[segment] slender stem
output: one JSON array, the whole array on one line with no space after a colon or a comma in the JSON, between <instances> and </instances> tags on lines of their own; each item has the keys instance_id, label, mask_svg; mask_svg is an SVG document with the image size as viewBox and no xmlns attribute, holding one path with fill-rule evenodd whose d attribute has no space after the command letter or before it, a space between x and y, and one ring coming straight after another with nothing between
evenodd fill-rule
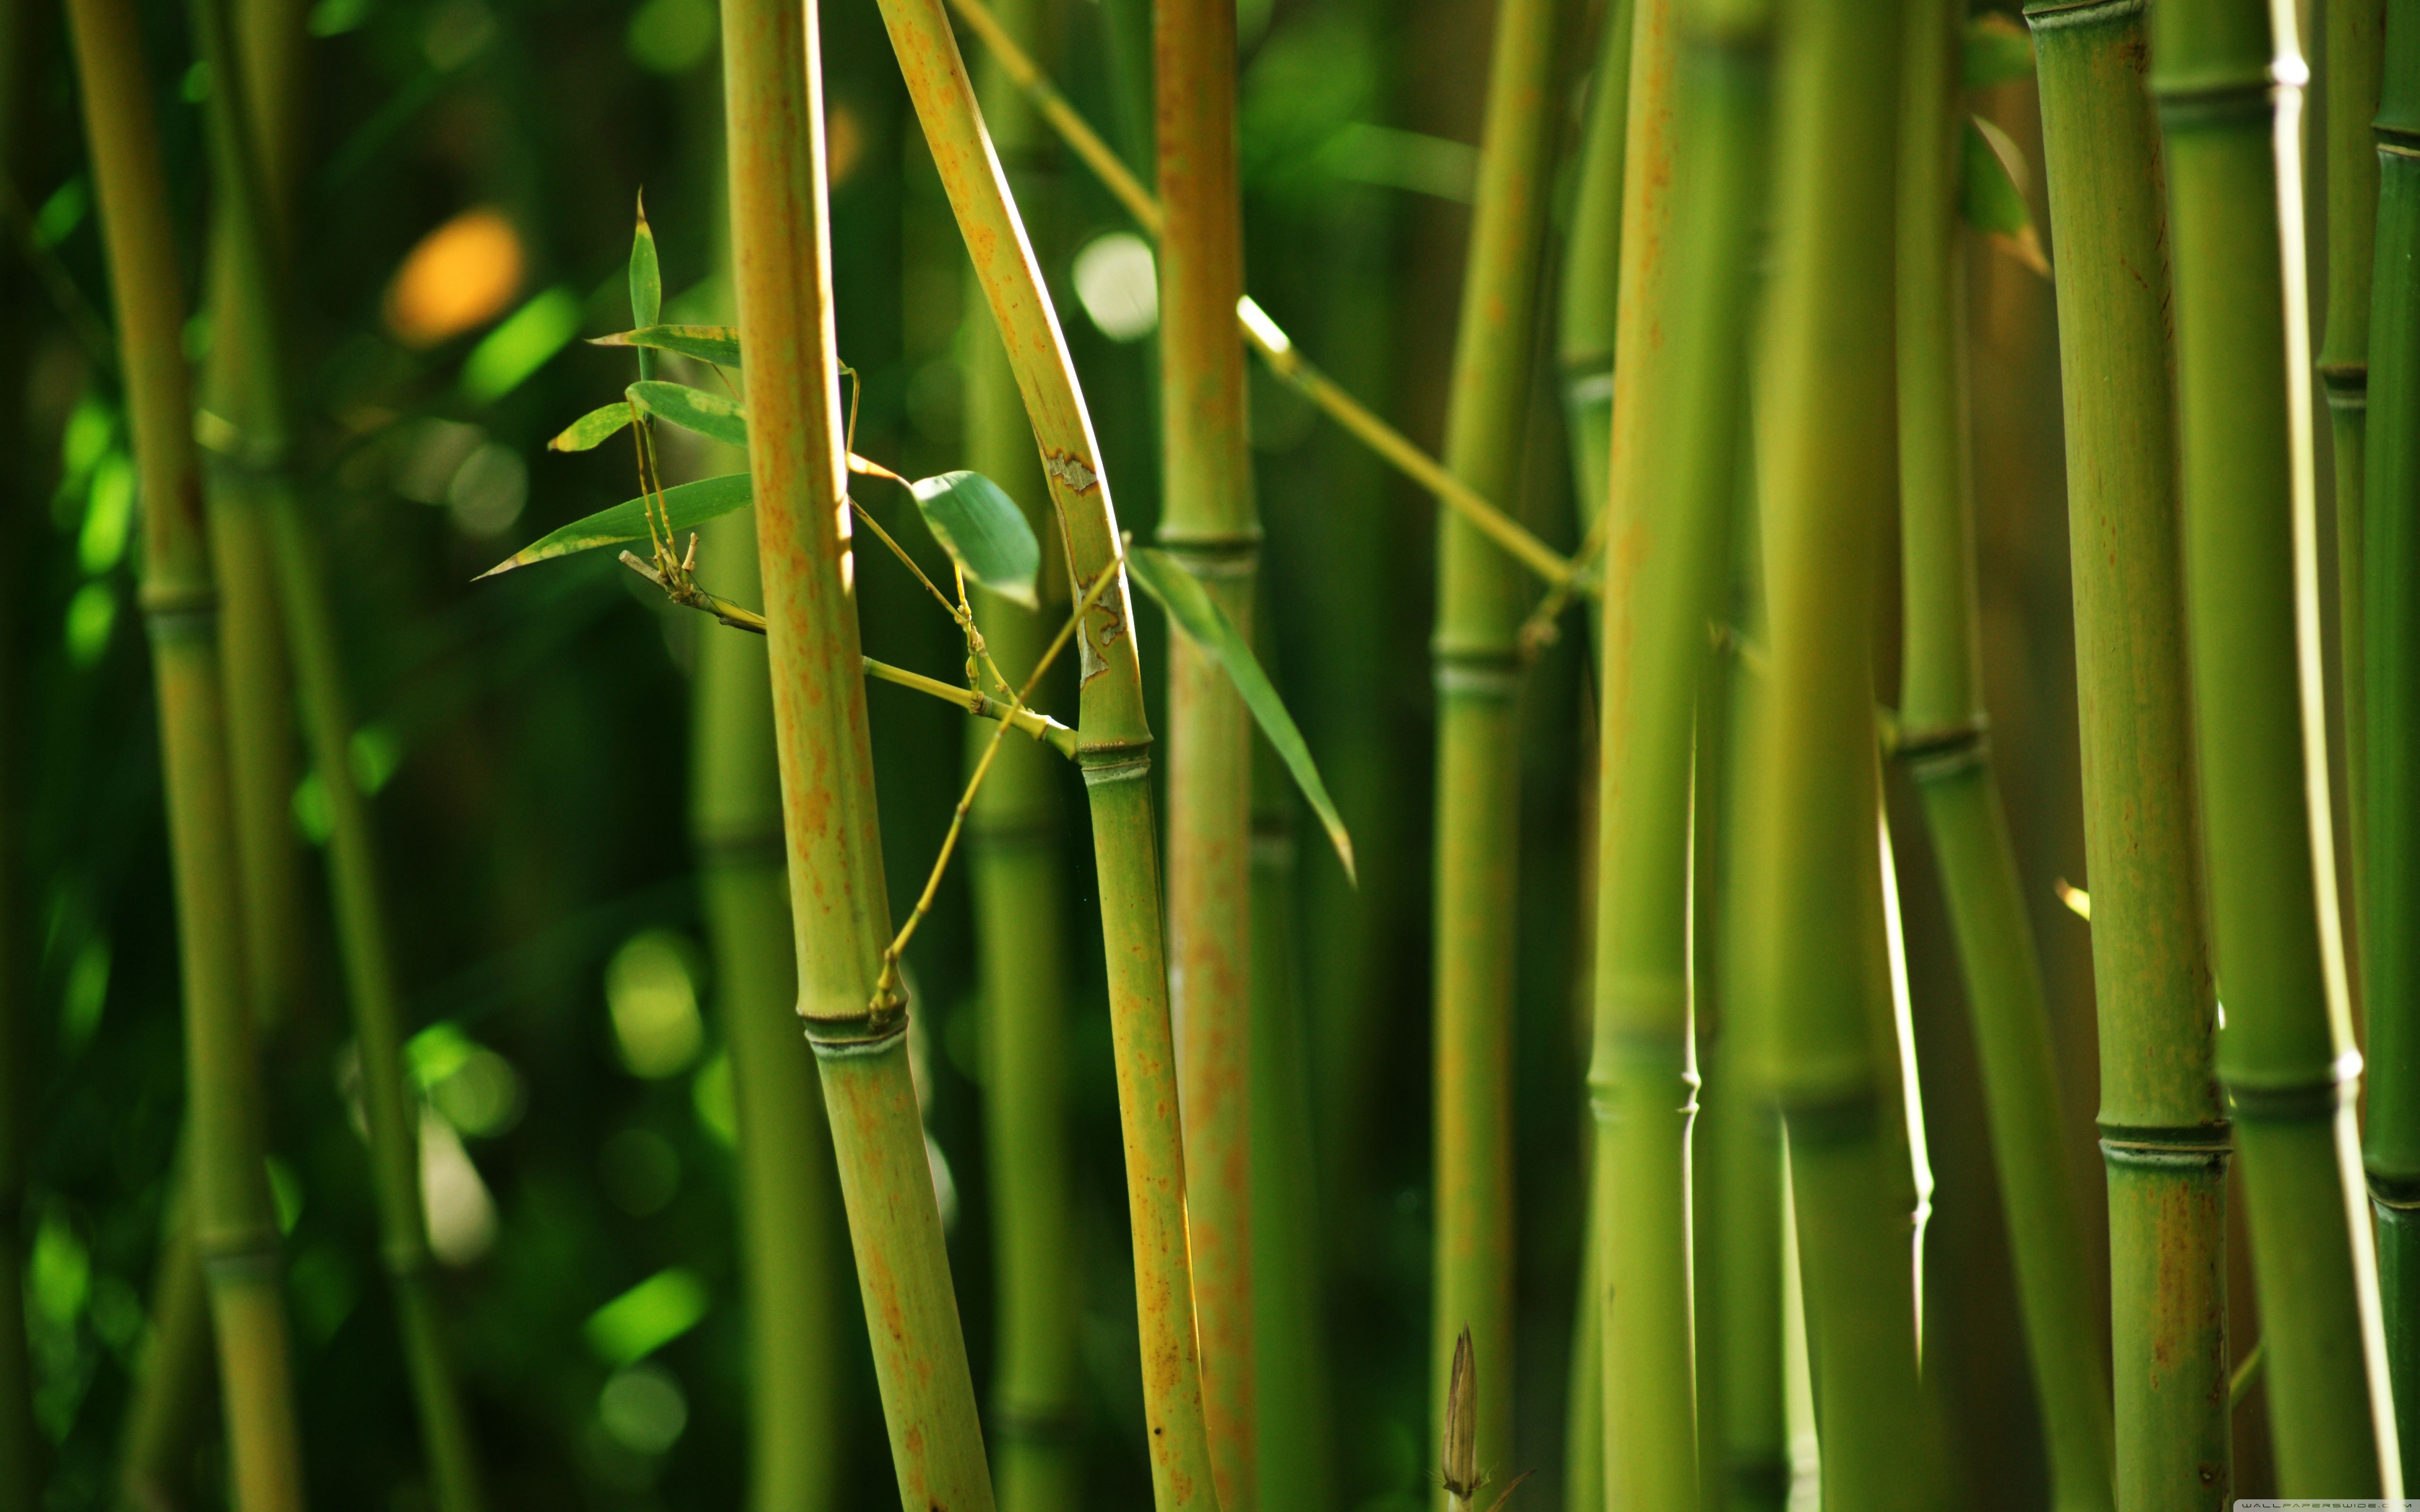
<instances>
[{"instance_id":1,"label":"slender stem","mask_svg":"<svg viewBox=\"0 0 2420 1512\"><path fill-rule=\"evenodd\" d=\"M1945 886L1981 1066L1998 1185L2015 1267L2036 1399L2045 1427L2055 1508L2104 1512L2115 1506L2111 1413L2074 1197L2068 1186L2046 991L1997 781L1991 768L1981 687L1980 611L1966 437L1962 255L1957 177L1965 125L1959 67L1963 12L1942 0L1911 0L1905 32L1897 246L1899 435L1903 643L1898 753L1916 783Z\"/></svg>"},{"instance_id":2,"label":"slender stem","mask_svg":"<svg viewBox=\"0 0 2420 1512\"><path fill-rule=\"evenodd\" d=\"M2364 977L2372 1072L2364 1153L2376 1221L2387 1349L2396 1393L2397 1439L2406 1489L2420 1484L2420 956L2412 934L2420 905L2420 782L2411 747L2420 708L2412 695L2414 671L2420 665L2420 599L2408 581L2411 554L2420 538L2420 6L2388 0L2382 93L2375 128L2378 177L2375 280L2367 343L2370 457L2367 477L2368 805L2360 843L2368 856Z\"/></svg>"},{"instance_id":3,"label":"slender stem","mask_svg":"<svg viewBox=\"0 0 2420 1512\"><path fill-rule=\"evenodd\" d=\"M2146 88L2143 0L2106 1L2030 8L2040 92L2053 244L2059 250L2059 316L2086 843L2102 1071L2101 1121L2110 1227L2118 1504L2129 1512L2208 1512L2230 1504L2225 1197L2229 1130L2211 1068L2215 1019L2207 949L2190 737L2163 171L2153 113Z\"/></svg>"},{"instance_id":4,"label":"slender stem","mask_svg":"<svg viewBox=\"0 0 2420 1512\"><path fill-rule=\"evenodd\" d=\"M1208 651L1172 635L1168 669L1167 886L1171 1011L1181 1029L1178 1061L1187 1177L1188 1222L1205 1417L1220 1512L1253 1512L1259 1492L1253 1271L1251 808L1254 727L1239 694ZM1162 501L1158 542L1182 561L1249 639L1262 532L1254 501L1246 399L1246 360L1234 316L1244 293L1233 0L1155 0L1156 164L1164 219L1159 239Z\"/></svg>"},{"instance_id":5,"label":"slender stem","mask_svg":"<svg viewBox=\"0 0 2420 1512\"><path fill-rule=\"evenodd\" d=\"M1607 492L1613 403L1613 379L1625 199L1626 134L1630 113L1635 0L1614 0L1605 11L1599 60L1592 78L1570 226L1563 250L1557 351L1580 518L1589 524L1588 538L1601 541L1600 523ZM1579 566L1585 548L1573 559Z\"/></svg>"},{"instance_id":6,"label":"slender stem","mask_svg":"<svg viewBox=\"0 0 2420 1512\"><path fill-rule=\"evenodd\" d=\"M210 1399L211 1347L208 1291L194 1246L191 1217L190 1134L172 1166L162 1241L149 1298L149 1342L145 1350L142 1374L122 1420L111 1504L119 1512L147 1512L178 1504L189 1489L197 1443Z\"/></svg>"},{"instance_id":7,"label":"slender stem","mask_svg":"<svg viewBox=\"0 0 2420 1512\"><path fill-rule=\"evenodd\" d=\"M2282 1495L2397 1496L2400 1482L2368 1226L2355 1180L2351 1043L2326 787L2300 172L2301 58L2292 16L2250 0L2176 0L2152 10L2152 88L2164 135L2174 273L2188 617L2211 927L2219 1000L2227 1006L2216 1060L2234 1104L2270 1370L2271 1423Z\"/></svg>"},{"instance_id":8,"label":"slender stem","mask_svg":"<svg viewBox=\"0 0 2420 1512\"><path fill-rule=\"evenodd\" d=\"M1900 16L1895 0L1853 0L1795 14L1776 78L1776 265L1764 338L1759 455L1763 557L1769 567L1769 671L1758 702L1733 853L1741 869L1743 959L1735 977L1735 1074L1778 1102L1786 1125L1822 1444L1822 1498L1827 1507L1936 1507L1949 1504L1947 1465L1917 1379L1906 1148L1891 1129L1900 1119L1881 883L1871 633L1884 513L1891 497L1892 225Z\"/></svg>"},{"instance_id":9,"label":"slender stem","mask_svg":"<svg viewBox=\"0 0 2420 1512\"><path fill-rule=\"evenodd\" d=\"M1439 515L1437 602L1432 649L1437 696L1433 968L1435 1211L1430 1381L1433 1419L1442 1425L1454 1343L1466 1328L1480 1365L1475 1411L1477 1463L1486 1472L1510 1468L1514 1361L1511 1078L1519 793L1517 636L1526 587L1512 563L1462 516ZM1511 497L1517 480L1532 363L1554 113L1550 105L1558 11L1553 0L1503 0L1497 11L1477 190L1448 409L1445 462L1455 478L1488 497Z\"/></svg>"},{"instance_id":10,"label":"slender stem","mask_svg":"<svg viewBox=\"0 0 2420 1512\"><path fill-rule=\"evenodd\" d=\"M889 931L849 548L842 533L845 446L838 406L818 8L775 0L725 0L721 11L734 272L748 373L750 462L762 566L799 1009L815 1052L903 1508L991 1512L991 1483L906 1046L906 1003L875 995Z\"/></svg>"},{"instance_id":11,"label":"slender stem","mask_svg":"<svg viewBox=\"0 0 2420 1512\"><path fill-rule=\"evenodd\" d=\"M120 357L146 510L143 601L150 624L177 907L185 1021L194 1231L216 1324L234 1504L244 1512L286 1512L302 1504L302 1475L274 1226L262 1160L259 1078L245 989L241 916L215 625L217 601L205 540L181 336L181 293L158 136L136 19L127 0L75 0L69 11L118 330Z\"/></svg>"},{"instance_id":12,"label":"slender stem","mask_svg":"<svg viewBox=\"0 0 2420 1512\"><path fill-rule=\"evenodd\" d=\"M1389 463L1481 530L1550 584L1559 585L1572 578L1572 565L1476 489L1420 449L1303 358L1288 335L1248 298L1235 310L1245 338L1278 375ZM982 0L950 0L951 5L1034 100L1037 110L1150 236L1159 238L1166 221L1163 208L1116 154L1063 100Z\"/></svg>"}]
</instances>

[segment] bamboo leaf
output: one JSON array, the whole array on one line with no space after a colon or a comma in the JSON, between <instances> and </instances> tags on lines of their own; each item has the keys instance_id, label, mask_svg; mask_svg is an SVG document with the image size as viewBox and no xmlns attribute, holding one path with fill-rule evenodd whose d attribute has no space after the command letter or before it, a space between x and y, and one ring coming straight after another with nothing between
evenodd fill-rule
<instances>
[{"instance_id":1,"label":"bamboo leaf","mask_svg":"<svg viewBox=\"0 0 2420 1512\"><path fill-rule=\"evenodd\" d=\"M546 560L593 548L648 539L646 514L652 500L643 496L584 517L547 534L480 576L486 578ZM660 500L672 530L678 532L749 504L753 500L750 474L743 472L709 478L666 488Z\"/></svg>"},{"instance_id":2,"label":"bamboo leaf","mask_svg":"<svg viewBox=\"0 0 2420 1512\"><path fill-rule=\"evenodd\" d=\"M2023 186L2028 175L2021 150L2002 131L1987 121L1972 117L1965 123L1961 178L1961 213L1972 226L1991 237L1996 244L2044 279L2052 273L2024 198Z\"/></svg>"},{"instance_id":3,"label":"bamboo leaf","mask_svg":"<svg viewBox=\"0 0 2420 1512\"><path fill-rule=\"evenodd\" d=\"M630 331L591 338L589 344L611 347L632 347L673 351L719 366L738 366L741 359L737 330L729 327L696 325L662 325L648 323Z\"/></svg>"},{"instance_id":4,"label":"bamboo leaf","mask_svg":"<svg viewBox=\"0 0 2420 1512\"><path fill-rule=\"evenodd\" d=\"M630 422L631 412L628 402L618 402L602 407L581 417L548 442L548 450L561 452L581 452L592 449L612 437Z\"/></svg>"},{"instance_id":5,"label":"bamboo leaf","mask_svg":"<svg viewBox=\"0 0 2420 1512\"><path fill-rule=\"evenodd\" d=\"M1220 664L1322 823L1349 878L1357 881L1351 839L1296 726L1241 633L1193 576L1167 551L1142 548L1127 554L1129 576L1164 608L1181 630Z\"/></svg>"},{"instance_id":6,"label":"bamboo leaf","mask_svg":"<svg viewBox=\"0 0 2420 1512\"><path fill-rule=\"evenodd\" d=\"M748 443L744 410L736 400L684 385L659 380L644 380L631 384L626 392L647 413L716 440L743 449Z\"/></svg>"},{"instance_id":7,"label":"bamboo leaf","mask_svg":"<svg viewBox=\"0 0 2420 1512\"><path fill-rule=\"evenodd\" d=\"M2031 37L2021 23L1995 11L1978 18L1968 25L1962 43L1962 81L1965 88L1978 89L2033 77L2036 69Z\"/></svg>"},{"instance_id":8,"label":"bamboo leaf","mask_svg":"<svg viewBox=\"0 0 2420 1512\"><path fill-rule=\"evenodd\" d=\"M996 483L979 472L958 471L909 483L928 530L967 573L984 586L1027 609L1038 608L1035 582L1040 564L1039 545L1022 510Z\"/></svg>"},{"instance_id":9,"label":"bamboo leaf","mask_svg":"<svg viewBox=\"0 0 2420 1512\"><path fill-rule=\"evenodd\" d=\"M638 201L636 227L629 263L628 277L633 320L641 328L653 327L659 319L661 303L661 282L656 241L645 215L643 192Z\"/></svg>"}]
</instances>

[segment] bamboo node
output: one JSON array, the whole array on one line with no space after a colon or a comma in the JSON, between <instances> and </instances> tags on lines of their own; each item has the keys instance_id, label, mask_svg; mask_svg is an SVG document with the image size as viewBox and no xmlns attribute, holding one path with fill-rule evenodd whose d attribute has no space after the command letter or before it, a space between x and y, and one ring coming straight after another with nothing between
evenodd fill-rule
<instances>
[{"instance_id":1,"label":"bamboo node","mask_svg":"<svg viewBox=\"0 0 2420 1512\"><path fill-rule=\"evenodd\" d=\"M1089 748L1078 753L1078 764L1087 788L1109 785L1146 778L1150 770L1151 759L1147 750L1136 751L1122 747L1103 748L1097 752Z\"/></svg>"},{"instance_id":2,"label":"bamboo node","mask_svg":"<svg viewBox=\"0 0 2420 1512\"><path fill-rule=\"evenodd\" d=\"M909 1014L905 999L887 994L863 1013L836 1018L806 1018L804 1035L819 1060L877 1055L905 1041Z\"/></svg>"}]
</instances>

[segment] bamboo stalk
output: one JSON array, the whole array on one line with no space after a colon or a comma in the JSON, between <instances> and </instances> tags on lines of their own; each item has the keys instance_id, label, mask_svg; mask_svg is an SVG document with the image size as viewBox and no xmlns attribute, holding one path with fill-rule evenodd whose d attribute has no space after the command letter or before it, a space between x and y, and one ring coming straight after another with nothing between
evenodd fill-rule
<instances>
[{"instance_id":1,"label":"bamboo stalk","mask_svg":"<svg viewBox=\"0 0 2420 1512\"><path fill-rule=\"evenodd\" d=\"M2291 15L2251 0L2173 0L2153 11L2151 85L2165 144L2178 341L2188 618L2211 928L2218 996L2227 1009L2216 1062L2234 1106L2269 1367L2269 1405L2282 1495L2396 1496L2400 1485L2369 1235L2353 1178L2352 1056L2326 787L2303 255L2299 128L2303 67Z\"/></svg>"},{"instance_id":2,"label":"bamboo stalk","mask_svg":"<svg viewBox=\"0 0 2420 1512\"><path fill-rule=\"evenodd\" d=\"M1606 541L1610 545L1601 641L1602 717L1595 1039L1590 1072L1598 1132L1595 1165L1608 1182L1600 1257L1608 1506L1693 1508L1700 1498L1689 1170L1697 1075L1694 1051L1691 873L1699 698L1712 647L1705 632L1725 574L1745 369L1750 254L1762 187L1765 7L1638 0L1633 49Z\"/></svg>"},{"instance_id":3,"label":"bamboo stalk","mask_svg":"<svg viewBox=\"0 0 2420 1512\"><path fill-rule=\"evenodd\" d=\"M2099 1114L2110 1224L2117 1504L2127 1512L2208 1512L2230 1504L2225 1209L2229 1129L2211 1065L2215 1024L2208 961L2189 722L2163 169L2146 71L2143 0L2032 6L2053 243L2059 251L2059 315L2086 825L2102 1080Z\"/></svg>"},{"instance_id":4,"label":"bamboo stalk","mask_svg":"<svg viewBox=\"0 0 2420 1512\"><path fill-rule=\"evenodd\" d=\"M2410 745L2416 712L2411 685L2420 654L2420 600L2408 582L2411 553L2420 539L2420 9L2403 0L2388 0L2382 92L2375 127L2378 179L2375 278L2367 343L2370 457L2367 477L2368 809L2361 841L2368 855L2364 979L2372 1071L2365 1153L2377 1231L2388 1364L2395 1387L2397 1436L2406 1488L2420 1484L2420 958L2410 931L2420 913L2420 803Z\"/></svg>"},{"instance_id":5,"label":"bamboo stalk","mask_svg":"<svg viewBox=\"0 0 2420 1512\"><path fill-rule=\"evenodd\" d=\"M1965 130L1959 60L1964 12L1938 0L1912 0L1904 40L1897 255L1897 340L1903 653L1898 753L1916 785L1943 877L1983 1076L1994 1162L2018 1285L2035 1396L2043 1417L2055 1508L2110 1509L2115 1504L2111 1413L2074 1198L2067 1186L2047 996L1997 779L1992 769L1982 687L1980 613L1966 429L1962 257L1958 177Z\"/></svg>"},{"instance_id":6,"label":"bamboo stalk","mask_svg":"<svg viewBox=\"0 0 2420 1512\"><path fill-rule=\"evenodd\" d=\"M750 1506L768 1512L835 1506L849 1415L840 1358L855 1325L846 1314L841 1197L814 1056L797 1032L796 965L783 941L790 909L783 861L778 760L766 640L754 637L709 632L700 640L695 672L690 813L720 1019L731 1069L737 1118L741 1279L749 1315ZM706 559L752 589L761 582L752 519L738 514L709 522L702 532Z\"/></svg>"},{"instance_id":7,"label":"bamboo stalk","mask_svg":"<svg viewBox=\"0 0 2420 1512\"><path fill-rule=\"evenodd\" d=\"M1302 356L1290 337L1254 303L1245 299L1236 308L1237 322L1248 343L1265 360L1271 370L1389 464L1468 520L1552 587L1579 584L1575 564L1548 548L1528 530L1384 421ZM982 0L950 0L952 6L1033 100L1037 111L1136 221L1148 237L1160 238L1164 225L1163 206L1063 98Z\"/></svg>"},{"instance_id":8,"label":"bamboo stalk","mask_svg":"<svg viewBox=\"0 0 2420 1512\"><path fill-rule=\"evenodd\" d=\"M2324 170L2327 255L2325 319L2317 370L2331 419L2337 578L2341 712L2349 835L2365 838L2368 760L2366 711L2363 526L2368 351L2381 172L2371 124L2380 108L2385 0L2336 0L2322 11L2321 85L2325 92ZM2357 965L2366 958L2366 846L2355 839L2349 860ZM2366 973L2355 978L2366 993Z\"/></svg>"},{"instance_id":9,"label":"bamboo stalk","mask_svg":"<svg viewBox=\"0 0 2420 1512\"><path fill-rule=\"evenodd\" d=\"M983 120L940 0L883 0L882 12L926 139L1017 378L1051 491L1072 582L1108 580L1108 591L1081 616L1079 752L1093 822L1133 1241L1145 1407L1156 1503L1163 1511L1216 1504L1198 1364L1185 1215L1186 1172L1180 1134L1160 906L1156 827L1148 780L1150 745L1116 517L1064 342L1005 183L985 141Z\"/></svg>"},{"instance_id":10,"label":"bamboo stalk","mask_svg":"<svg viewBox=\"0 0 2420 1512\"><path fill-rule=\"evenodd\" d=\"M1852 0L1795 16L1776 75L1776 247L1765 336L1760 459L1770 624L1765 695L1758 702L1735 850L1744 904L1738 925L1748 943L1738 980L1736 1074L1777 1102L1785 1119L1821 1425L1823 1504L1861 1509L1947 1506L1947 1473L1917 1377L1905 1147L1898 1136L1897 1048L1885 1037L1889 999L1881 880L1870 636L1883 514L1891 496L1891 239L1900 16L1893 0Z\"/></svg>"},{"instance_id":11,"label":"bamboo stalk","mask_svg":"<svg viewBox=\"0 0 2420 1512\"><path fill-rule=\"evenodd\" d=\"M30 553L0 569L0 1512L33 1512L41 1500L40 1437L33 1413L33 1383L25 1332L23 1225L26 1160L33 1128L32 1023L35 998L34 937L25 926L29 890L25 732L36 728L28 690L24 603L33 576ZM41 19L53 13L31 0L0 3L0 172L20 182L29 156L38 49L49 39ZM22 369L0 392L8 408L0 412L0 446L22 451L31 427L25 422L26 385ZM29 326L30 301L21 288L0 294L0 345L21 350ZM38 502L30 478L22 473L0 509L30 529Z\"/></svg>"},{"instance_id":12,"label":"bamboo stalk","mask_svg":"<svg viewBox=\"0 0 2420 1512\"><path fill-rule=\"evenodd\" d=\"M1558 318L1558 357L1580 519L1584 527L1594 519L1607 496L1620 275L1636 0L1613 0L1605 12L1600 57L1592 78L1570 224L1563 253Z\"/></svg>"},{"instance_id":13,"label":"bamboo stalk","mask_svg":"<svg viewBox=\"0 0 2420 1512\"><path fill-rule=\"evenodd\" d=\"M235 584L230 593L272 585L281 608L280 638L290 653L311 757L330 810L329 880L358 1052L382 1259L391 1281L434 1500L442 1512L475 1512L481 1504L474 1451L442 1334L421 1196L416 1108L402 1055L402 1009L368 809L351 769L352 722L318 548L283 466L287 421L268 202L256 132L271 113L250 109L251 86L225 0L196 0L193 8L199 49L215 83L206 109L215 185L215 347L222 359L212 413L198 429L215 453L209 490L264 517L273 584Z\"/></svg>"},{"instance_id":14,"label":"bamboo stalk","mask_svg":"<svg viewBox=\"0 0 2420 1512\"><path fill-rule=\"evenodd\" d=\"M1517 693L1524 584L1513 565L1462 517L1438 516L1438 586L1432 652L1437 701L1433 933L1435 1254L1430 1382L1433 1419L1443 1431L1453 1350L1466 1330L1479 1365L1474 1412L1477 1465L1504 1468L1512 1450L1513 1300L1511 1070L1519 794ZM1501 0L1497 11L1477 187L1447 417L1446 465L1455 477L1486 497L1510 497L1517 481L1527 407L1548 186L1557 8L1552 0Z\"/></svg>"},{"instance_id":15,"label":"bamboo stalk","mask_svg":"<svg viewBox=\"0 0 2420 1512\"><path fill-rule=\"evenodd\" d=\"M234 1504L244 1512L278 1512L302 1505L302 1477L274 1226L262 1160L260 1092L244 979L243 940L215 625L216 605L201 512L181 337L181 297L157 131L135 19L125 0L75 0L69 9L119 336L119 355L146 508L143 600L150 626L174 869L184 1007L194 1242L208 1281L218 1346Z\"/></svg>"},{"instance_id":16,"label":"bamboo stalk","mask_svg":"<svg viewBox=\"0 0 2420 1512\"><path fill-rule=\"evenodd\" d=\"M972 812L970 882L974 901L979 977L985 1008L985 1113L999 1316L990 1419L1002 1512L1054 1512L1080 1502L1083 1472L1074 1436L1080 1406L1080 1273L1066 1261L1074 1214L1063 1047L1067 1034L1068 921L1065 916L1065 817L1056 764L1036 749L1002 748ZM1048 489L1009 361L970 272L964 329L968 393L966 443L970 466L1001 482L1030 514L1038 537L1048 538ZM1049 140L995 53L979 65L979 86L993 141L1021 203L1039 220L1056 178ZM985 595L976 605L995 658L1015 678L1036 664L1067 594L1046 560L1047 613L1039 617ZM1046 35L1038 5L1013 0L1009 12L1029 35ZM968 760L978 761L987 732L970 727Z\"/></svg>"},{"instance_id":17,"label":"bamboo stalk","mask_svg":"<svg viewBox=\"0 0 2420 1512\"><path fill-rule=\"evenodd\" d=\"M1253 1105L1251 822L1254 727L1239 694L1208 651L1171 632L1168 671L1167 894L1170 1010L1177 1025L1190 1247L1204 1415L1220 1512L1250 1512L1258 1502L1251 1120ZM1244 295L1233 0L1155 0L1156 177L1161 203L1159 327L1162 490L1158 542L1202 579L1208 594L1249 638L1262 532L1255 505L1247 413L1245 358L1233 314Z\"/></svg>"},{"instance_id":18,"label":"bamboo stalk","mask_svg":"<svg viewBox=\"0 0 2420 1512\"><path fill-rule=\"evenodd\" d=\"M990 1512L992 1489L906 1048L906 1002L876 991L890 937L847 538L828 224L820 46L816 8L768 0L725 0L722 22L733 260L748 370L750 456L762 568L800 1013L815 1053L903 1507Z\"/></svg>"}]
</instances>

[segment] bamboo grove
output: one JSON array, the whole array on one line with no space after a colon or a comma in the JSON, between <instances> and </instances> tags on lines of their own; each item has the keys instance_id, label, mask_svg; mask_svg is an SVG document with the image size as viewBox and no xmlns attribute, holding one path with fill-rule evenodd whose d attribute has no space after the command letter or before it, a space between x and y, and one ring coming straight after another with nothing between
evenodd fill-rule
<instances>
[{"instance_id":1,"label":"bamboo grove","mask_svg":"<svg viewBox=\"0 0 2420 1512\"><path fill-rule=\"evenodd\" d=\"M1224 1512L2220 1511L2243 1495L2372 1503L2420 1484L2420 0L0 0L0 420L12 543L0 581L0 1508L555 1507Z\"/></svg>"}]
</instances>

